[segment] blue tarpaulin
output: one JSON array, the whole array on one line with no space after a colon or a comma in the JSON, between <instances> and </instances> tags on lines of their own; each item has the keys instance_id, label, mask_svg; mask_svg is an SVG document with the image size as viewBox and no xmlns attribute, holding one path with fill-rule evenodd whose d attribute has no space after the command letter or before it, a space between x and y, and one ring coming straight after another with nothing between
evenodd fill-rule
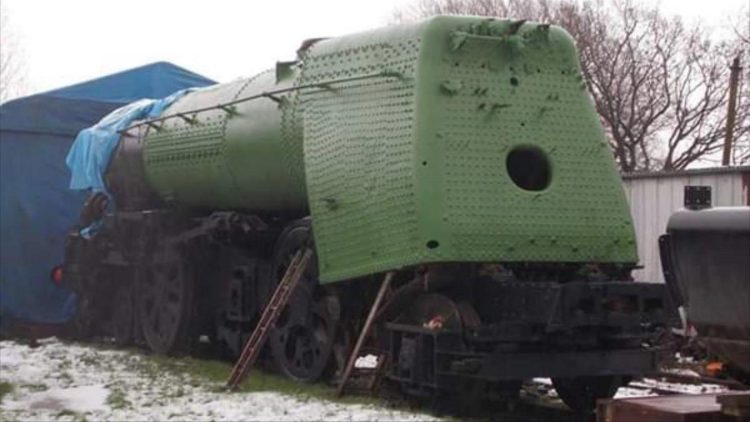
<instances>
[{"instance_id":1,"label":"blue tarpaulin","mask_svg":"<svg viewBox=\"0 0 750 422\"><path fill-rule=\"evenodd\" d=\"M65 160L67 165L71 172L70 188L77 190L90 189L95 192L106 192L104 177L112 154L115 150L120 137L119 131L125 129L135 121L159 116L163 110L192 89L193 88L178 91L163 99L143 99L126 105L117 109L106 116L96 124L79 132Z\"/></svg>"},{"instance_id":2,"label":"blue tarpaulin","mask_svg":"<svg viewBox=\"0 0 750 422\"><path fill-rule=\"evenodd\" d=\"M145 98L163 98L185 88L210 85L216 82L171 64L160 62L118 73L87 82L0 104L0 324L9 317L43 323L58 323L68 321L75 309L73 294L49 282L50 269L62 262L65 235L77 221L80 208L87 195L84 191L69 190L71 174L66 166L65 159L77 134L83 129L92 126L109 113L132 102Z\"/></svg>"}]
</instances>

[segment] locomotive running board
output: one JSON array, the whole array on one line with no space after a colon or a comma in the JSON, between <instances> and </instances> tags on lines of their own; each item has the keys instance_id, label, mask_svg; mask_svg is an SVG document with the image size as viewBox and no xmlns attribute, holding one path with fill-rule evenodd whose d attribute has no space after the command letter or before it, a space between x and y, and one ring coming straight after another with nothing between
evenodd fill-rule
<instances>
[{"instance_id":1,"label":"locomotive running board","mask_svg":"<svg viewBox=\"0 0 750 422\"><path fill-rule=\"evenodd\" d=\"M232 371L226 385L229 390L233 390L241 383L256 360L262 347L266 340L270 329L275 323L287 304L301 277L308 265L313 253L312 248L306 248L298 251L293 258L277 288L264 310L258 324L244 346L243 350Z\"/></svg>"}]
</instances>

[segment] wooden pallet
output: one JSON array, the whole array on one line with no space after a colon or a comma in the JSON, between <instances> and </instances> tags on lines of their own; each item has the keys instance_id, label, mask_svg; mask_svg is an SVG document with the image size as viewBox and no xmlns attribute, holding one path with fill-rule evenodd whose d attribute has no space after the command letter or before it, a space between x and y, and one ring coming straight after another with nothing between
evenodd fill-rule
<instances>
[{"instance_id":1,"label":"wooden pallet","mask_svg":"<svg viewBox=\"0 0 750 422\"><path fill-rule=\"evenodd\" d=\"M730 393L662 396L603 400L598 403L597 410L597 421L602 422L648 421L653 422L699 422L750 421L750 392L730 392Z\"/></svg>"}]
</instances>

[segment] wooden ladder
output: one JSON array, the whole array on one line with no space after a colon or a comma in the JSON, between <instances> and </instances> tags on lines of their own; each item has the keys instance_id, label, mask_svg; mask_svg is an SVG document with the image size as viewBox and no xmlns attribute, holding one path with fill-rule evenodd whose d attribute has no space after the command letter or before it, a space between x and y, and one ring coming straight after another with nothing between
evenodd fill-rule
<instances>
[{"instance_id":1,"label":"wooden ladder","mask_svg":"<svg viewBox=\"0 0 750 422\"><path fill-rule=\"evenodd\" d=\"M308 247L300 250L295 254L283 277L265 308L258 323L250 337L245 344L242 352L234 367L226 384L227 389L233 390L243 381L249 369L255 362L271 328L275 323L286 306L302 275L306 269L313 254L312 249Z\"/></svg>"},{"instance_id":2,"label":"wooden ladder","mask_svg":"<svg viewBox=\"0 0 750 422\"><path fill-rule=\"evenodd\" d=\"M390 285L395 272L388 272L385 277L369 312L367 319L348 361L344 372L337 389L337 396L340 397L343 393L345 387L351 376L358 358L371 329L382 302ZM379 383L382 373L386 366L387 354L381 353L377 357L377 366L372 370L360 370L360 372L368 372L371 378L367 388L371 390Z\"/></svg>"}]
</instances>

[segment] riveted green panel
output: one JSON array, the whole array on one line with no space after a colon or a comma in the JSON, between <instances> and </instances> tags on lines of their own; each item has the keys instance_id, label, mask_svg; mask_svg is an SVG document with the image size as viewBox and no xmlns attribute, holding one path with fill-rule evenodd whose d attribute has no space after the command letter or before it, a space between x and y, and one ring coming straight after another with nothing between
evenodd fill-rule
<instances>
[{"instance_id":1,"label":"riveted green panel","mask_svg":"<svg viewBox=\"0 0 750 422\"><path fill-rule=\"evenodd\" d=\"M561 28L473 18L439 17L418 25L390 28L319 43L307 55L300 83L381 72L398 73L401 77L354 82L331 90L304 91L298 104L303 120L307 184L323 281L334 281L426 262L637 262L634 235L625 197L602 129L580 73L574 43ZM509 152L520 145L539 149L550 163L550 183L544 190L526 191L510 179L505 163Z\"/></svg>"},{"instance_id":2,"label":"riveted green panel","mask_svg":"<svg viewBox=\"0 0 750 422\"><path fill-rule=\"evenodd\" d=\"M310 205L322 280L331 281L354 275L360 275L417 261L419 255L414 168L415 145L413 135L416 122L416 74L420 43L418 27L403 27L395 29L382 30L320 43L307 55L301 81L311 83L332 79L376 75L396 75L375 77L335 86L333 90L304 91L301 99L304 112L305 162Z\"/></svg>"},{"instance_id":3,"label":"riveted green panel","mask_svg":"<svg viewBox=\"0 0 750 422\"><path fill-rule=\"evenodd\" d=\"M462 22L439 20L431 28L423 48L431 52L420 65L430 69L429 75L423 74L422 102L435 105L421 116L417 136L421 158L430 161L420 176L420 221L424 223L424 235L439 242L434 255L447 260L480 261L617 262L637 262L631 218L620 180L607 142L581 73L573 40L561 28L526 24L517 29L508 21ZM506 163L510 150L527 146L536 147L548 159L551 167L551 180L548 188L538 191L523 190L511 180ZM436 88L447 83L459 86L453 92Z\"/></svg>"},{"instance_id":4,"label":"riveted green panel","mask_svg":"<svg viewBox=\"0 0 750 422\"><path fill-rule=\"evenodd\" d=\"M225 161L226 144L224 138L224 132L227 114L219 110L192 116L199 123L191 124L177 118L164 121L158 130L150 129L145 139L145 160L147 175L151 184L163 198L193 204L226 202L225 197L231 195L234 185L233 180ZM205 102L216 102L230 100L241 86L241 81L234 83L210 87L197 93L189 94L176 102L165 113L187 112L204 106Z\"/></svg>"},{"instance_id":5,"label":"riveted green panel","mask_svg":"<svg viewBox=\"0 0 750 422\"><path fill-rule=\"evenodd\" d=\"M163 115L183 113L187 119L173 118L165 120L158 130L150 129L145 141L145 155L147 174L151 184L161 196L177 203L214 209L236 209L304 212L307 207L304 178L301 136L282 136L282 122L284 114L293 115L286 101L277 102L270 98L263 97L233 105L230 112L220 107L195 113L191 111L223 104L269 91L286 89L296 80L294 67L288 77L278 81L273 71L268 71L251 78L243 79L193 92L183 97L165 111Z\"/></svg>"},{"instance_id":6,"label":"riveted green panel","mask_svg":"<svg viewBox=\"0 0 750 422\"><path fill-rule=\"evenodd\" d=\"M188 119L172 118L146 136L145 157L148 180L161 195L178 203L208 208L303 212L311 210L322 281L331 282L429 262L581 262L633 263L637 261L632 224L619 177L592 102L582 78L573 41L562 29L542 25L479 18L439 17L421 23L393 27L320 41L302 53L300 64L192 93L175 102L164 114L185 113ZM512 180L507 164L510 153L521 147L532 150L548 162L549 183L534 190L521 189L531 165L521 161L520 186ZM273 98L265 97L237 104L232 112L217 108L195 114L191 111L275 90L286 90Z\"/></svg>"}]
</instances>

